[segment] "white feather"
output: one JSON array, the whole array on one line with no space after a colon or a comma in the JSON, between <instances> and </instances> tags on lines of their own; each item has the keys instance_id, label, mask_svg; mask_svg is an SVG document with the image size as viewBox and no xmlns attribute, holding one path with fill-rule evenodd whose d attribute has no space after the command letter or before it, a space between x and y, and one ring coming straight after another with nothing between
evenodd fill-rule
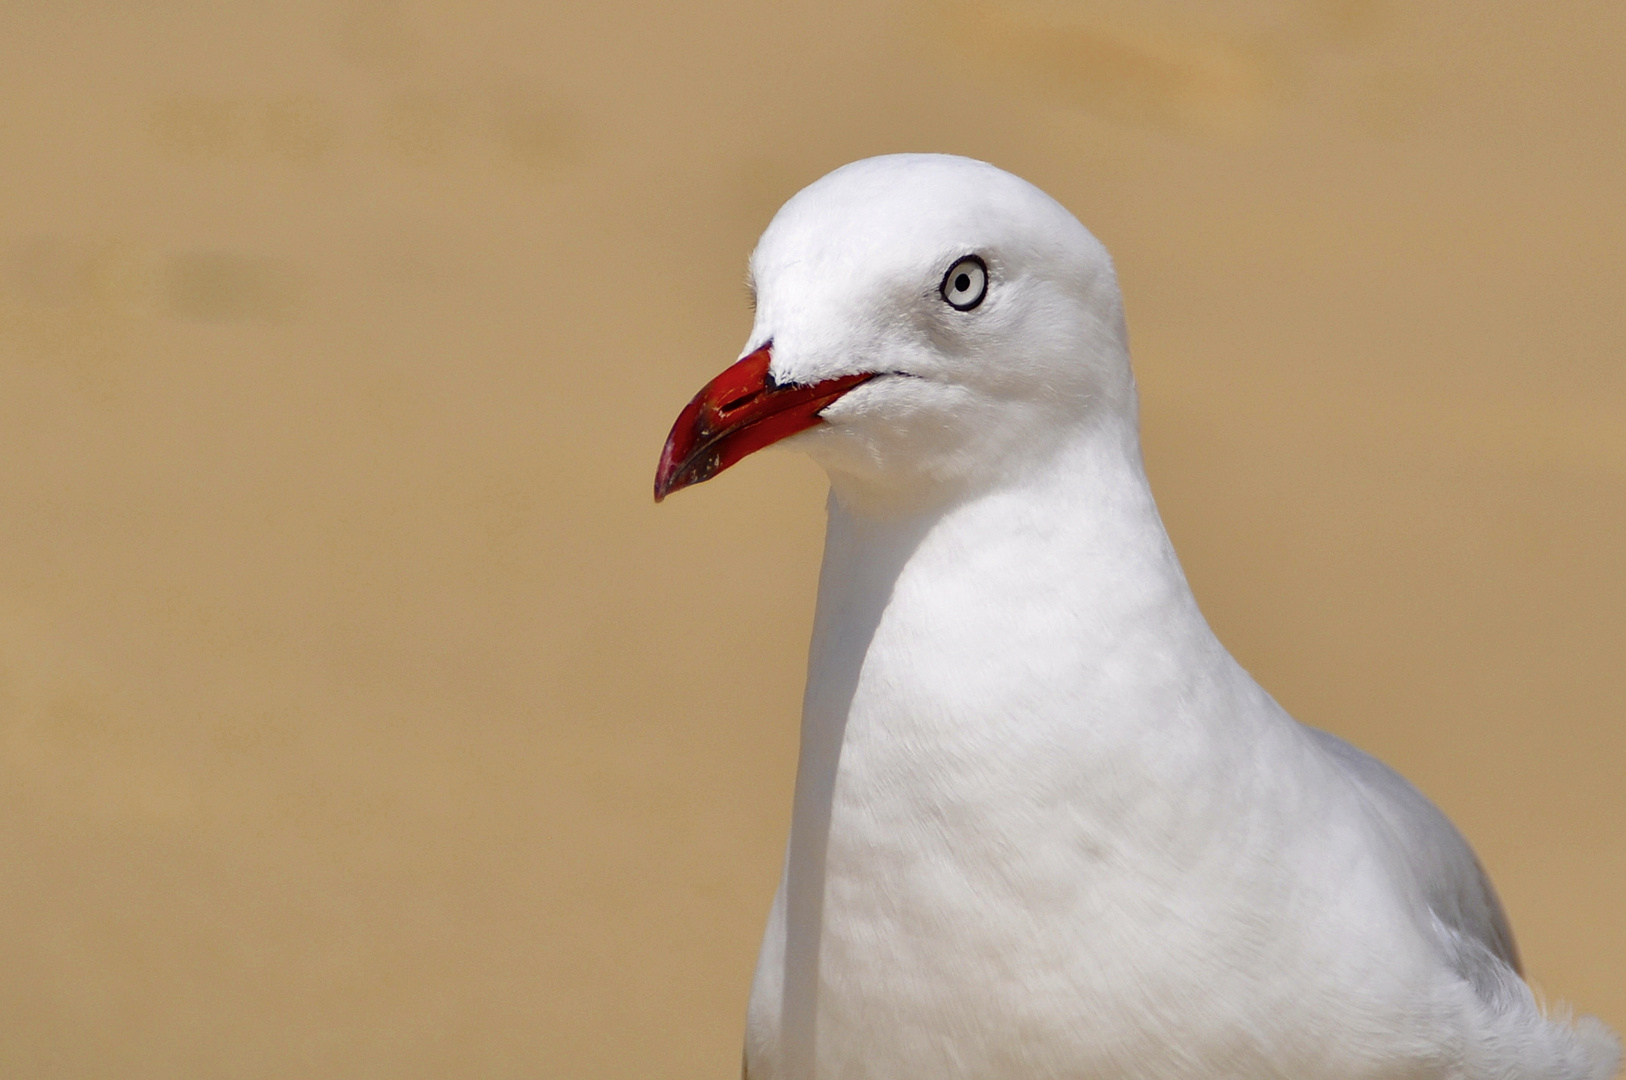
<instances>
[{"instance_id":1,"label":"white feather","mask_svg":"<svg viewBox=\"0 0 1626 1080\"><path fill-rule=\"evenodd\" d=\"M821 425L794 439L832 474L829 526L810 661L791 839L752 991L745 1056L751 1080L1010 1078L1608 1078L1619 1048L1602 1024L1548 1019L1519 977L1506 922L1467 844L1422 796L1378 762L1289 718L1217 642L1196 605L1162 526L1141 466L1134 388L1115 277L1105 249L1064 209L1029 184L978 161L914 154L859 162L817 182L781 210L752 256L759 311L749 350L772 340L776 379L803 382L861 370L886 373L834 403ZM987 261L991 286L982 307L957 312L936 293L943 269L970 253Z\"/></svg>"}]
</instances>

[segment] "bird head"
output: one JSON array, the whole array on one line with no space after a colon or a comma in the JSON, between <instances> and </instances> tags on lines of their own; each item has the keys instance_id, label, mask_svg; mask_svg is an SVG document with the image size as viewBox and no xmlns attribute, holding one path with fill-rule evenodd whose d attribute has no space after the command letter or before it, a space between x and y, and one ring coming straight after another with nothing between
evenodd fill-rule
<instances>
[{"instance_id":1,"label":"bird head","mask_svg":"<svg viewBox=\"0 0 1626 1080\"><path fill-rule=\"evenodd\" d=\"M749 262L756 318L742 358L701 390L679 417L663 450L655 485L656 498L709 478L759 448L788 439L826 468L838 497L878 507L936 501L1001 482L1050 452L1073 430L1096 421L1134 418L1136 406L1118 286L1106 249L1067 210L1033 185L983 162L943 155L893 155L851 163L805 188L782 207L761 238Z\"/></svg>"}]
</instances>

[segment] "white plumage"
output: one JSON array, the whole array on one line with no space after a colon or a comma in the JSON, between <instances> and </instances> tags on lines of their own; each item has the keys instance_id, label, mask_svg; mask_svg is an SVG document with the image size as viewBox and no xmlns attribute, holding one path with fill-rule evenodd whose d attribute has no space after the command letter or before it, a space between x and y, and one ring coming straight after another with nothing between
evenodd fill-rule
<instances>
[{"instance_id":1,"label":"white plumage","mask_svg":"<svg viewBox=\"0 0 1626 1080\"><path fill-rule=\"evenodd\" d=\"M1619 1047L1602 1023L1545 1017L1523 981L1500 905L1465 841L1423 796L1380 762L1289 717L1217 642L1192 597L1150 494L1140 458L1136 399L1117 284L1107 252L1069 212L1034 187L987 164L947 156L909 155L864 160L832 173L787 202L762 237L750 264L759 306L747 353L771 345L770 388L874 371L792 441L827 468L832 486L789 848L751 993L745 1057L749 1080L1017 1078L1606 1078L1614 1075ZM974 254L987 268L986 298L969 311L948 302L956 294L944 270Z\"/></svg>"}]
</instances>

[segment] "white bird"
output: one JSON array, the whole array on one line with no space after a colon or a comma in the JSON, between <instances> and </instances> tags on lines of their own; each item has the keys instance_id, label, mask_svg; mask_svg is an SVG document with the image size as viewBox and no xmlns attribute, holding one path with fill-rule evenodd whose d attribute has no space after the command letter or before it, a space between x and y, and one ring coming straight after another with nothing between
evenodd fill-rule
<instances>
[{"instance_id":1,"label":"white bird","mask_svg":"<svg viewBox=\"0 0 1626 1080\"><path fill-rule=\"evenodd\" d=\"M1144 477L1121 297L1107 250L1064 208L1032 185L985 163L943 155L898 155L851 163L799 192L775 216L750 259L757 315L743 358L703 389L680 417L660 461L656 497L711 476L756 449L790 436L829 471L831 491L787 858L758 962L748 1012L744 1068L750 1080L1126 1078L1539 1078L1604 1080L1616 1073L1619 1043L1600 1021L1546 1016L1525 983L1499 901L1468 845L1439 810L1394 771L1335 737L1297 724L1222 647L1197 609Z\"/></svg>"}]
</instances>

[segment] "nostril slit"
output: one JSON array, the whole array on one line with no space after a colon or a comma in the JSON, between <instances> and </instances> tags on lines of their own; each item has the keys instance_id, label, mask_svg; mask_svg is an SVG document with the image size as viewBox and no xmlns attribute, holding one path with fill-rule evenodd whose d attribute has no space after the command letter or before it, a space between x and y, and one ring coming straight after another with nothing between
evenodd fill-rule
<instances>
[{"instance_id":1,"label":"nostril slit","mask_svg":"<svg viewBox=\"0 0 1626 1080\"><path fill-rule=\"evenodd\" d=\"M729 412L747 403L758 396L759 391L753 391L725 403L720 408L720 412Z\"/></svg>"}]
</instances>

